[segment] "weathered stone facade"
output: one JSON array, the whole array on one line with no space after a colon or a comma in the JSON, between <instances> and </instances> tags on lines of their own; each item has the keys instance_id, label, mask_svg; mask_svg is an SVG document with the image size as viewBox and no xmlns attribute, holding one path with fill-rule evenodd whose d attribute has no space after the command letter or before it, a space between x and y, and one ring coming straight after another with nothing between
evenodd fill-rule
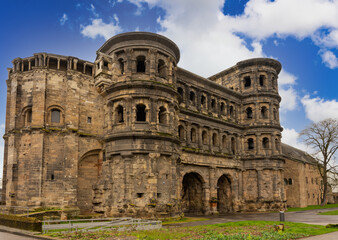
<instances>
[{"instance_id":1,"label":"weathered stone facade","mask_svg":"<svg viewBox=\"0 0 338 240\"><path fill-rule=\"evenodd\" d=\"M181 56L178 47L167 38L151 33L136 32L117 35L106 42L97 52L97 59L92 63L75 58L43 53L38 53L31 57L14 59L8 80L3 187L2 197L7 205L77 207L84 213L93 211L116 216L124 215L161 216L176 215L185 212L206 214L216 212L259 211L284 209L286 205L284 182L286 167L281 142L281 127L279 121L279 104L281 99L278 93L277 77L282 67L277 60L260 58L239 62L235 66L208 78L201 77L176 66ZM210 204L217 198L218 205Z\"/></svg>"}]
</instances>

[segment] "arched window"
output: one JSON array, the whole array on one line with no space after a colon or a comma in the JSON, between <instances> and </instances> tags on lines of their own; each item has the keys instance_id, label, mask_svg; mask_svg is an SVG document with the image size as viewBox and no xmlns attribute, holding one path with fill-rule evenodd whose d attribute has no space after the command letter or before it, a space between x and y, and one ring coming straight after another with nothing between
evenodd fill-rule
<instances>
[{"instance_id":1,"label":"arched window","mask_svg":"<svg viewBox=\"0 0 338 240\"><path fill-rule=\"evenodd\" d=\"M146 121L146 106L142 104L138 104L136 107L136 121L144 121L142 122Z\"/></svg>"},{"instance_id":2,"label":"arched window","mask_svg":"<svg viewBox=\"0 0 338 240\"><path fill-rule=\"evenodd\" d=\"M292 185L293 181L290 177L288 180L288 184L291 185Z\"/></svg>"},{"instance_id":3,"label":"arched window","mask_svg":"<svg viewBox=\"0 0 338 240\"><path fill-rule=\"evenodd\" d=\"M178 129L179 137L182 141L183 140L185 139L184 135L185 131L183 126L181 125L179 125Z\"/></svg>"},{"instance_id":4,"label":"arched window","mask_svg":"<svg viewBox=\"0 0 338 240\"><path fill-rule=\"evenodd\" d=\"M265 76L264 75L260 75L259 78L259 83L262 88L265 84Z\"/></svg>"},{"instance_id":5,"label":"arched window","mask_svg":"<svg viewBox=\"0 0 338 240\"><path fill-rule=\"evenodd\" d=\"M246 110L247 119L252 119L253 117L253 112L251 107L248 107Z\"/></svg>"},{"instance_id":6,"label":"arched window","mask_svg":"<svg viewBox=\"0 0 338 240\"><path fill-rule=\"evenodd\" d=\"M263 119L267 119L268 114L268 110L267 107L263 106L261 109L261 118Z\"/></svg>"},{"instance_id":7,"label":"arched window","mask_svg":"<svg viewBox=\"0 0 338 240\"><path fill-rule=\"evenodd\" d=\"M203 94L201 97L201 104L203 107L206 103L206 98Z\"/></svg>"},{"instance_id":8,"label":"arched window","mask_svg":"<svg viewBox=\"0 0 338 240\"><path fill-rule=\"evenodd\" d=\"M62 112L58 109L52 109L51 112L51 122L54 123L60 123L61 113Z\"/></svg>"},{"instance_id":9,"label":"arched window","mask_svg":"<svg viewBox=\"0 0 338 240\"><path fill-rule=\"evenodd\" d=\"M195 128L191 128L191 137L190 135L191 139L190 139L192 143L195 143L196 141L196 129Z\"/></svg>"},{"instance_id":10,"label":"arched window","mask_svg":"<svg viewBox=\"0 0 338 240\"><path fill-rule=\"evenodd\" d=\"M231 139L231 150L232 154L235 154L237 152L235 151L236 147L235 139L233 136Z\"/></svg>"},{"instance_id":11,"label":"arched window","mask_svg":"<svg viewBox=\"0 0 338 240\"><path fill-rule=\"evenodd\" d=\"M253 150L254 148L254 140L251 138L249 138L248 141L248 150Z\"/></svg>"},{"instance_id":12,"label":"arched window","mask_svg":"<svg viewBox=\"0 0 338 240\"><path fill-rule=\"evenodd\" d=\"M262 141L262 145L264 149L268 149L269 147L269 139L266 137L264 137Z\"/></svg>"},{"instance_id":13,"label":"arched window","mask_svg":"<svg viewBox=\"0 0 338 240\"><path fill-rule=\"evenodd\" d=\"M183 99L183 95L184 93L182 88L180 87L178 87L177 90L182 99Z\"/></svg>"},{"instance_id":14,"label":"arched window","mask_svg":"<svg viewBox=\"0 0 338 240\"><path fill-rule=\"evenodd\" d=\"M116 108L115 115L116 113L116 121L114 122L119 123L123 123L124 121L123 107L120 105L119 104Z\"/></svg>"},{"instance_id":15,"label":"arched window","mask_svg":"<svg viewBox=\"0 0 338 240\"><path fill-rule=\"evenodd\" d=\"M247 77L244 77L244 86L245 88L249 88L251 85L251 79L248 75Z\"/></svg>"},{"instance_id":16,"label":"arched window","mask_svg":"<svg viewBox=\"0 0 338 240\"><path fill-rule=\"evenodd\" d=\"M145 71L145 57L143 56L138 56L136 60L137 60L137 72L139 72L144 73Z\"/></svg>"},{"instance_id":17,"label":"arched window","mask_svg":"<svg viewBox=\"0 0 338 240\"><path fill-rule=\"evenodd\" d=\"M215 133L213 133L212 138L212 145L214 146L218 146L218 135Z\"/></svg>"},{"instance_id":18,"label":"arched window","mask_svg":"<svg viewBox=\"0 0 338 240\"><path fill-rule=\"evenodd\" d=\"M213 99L211 101L211 106L212 110L215 110L216 106L216 101L217 100Z\"/></svg>"},{"instance_id":19,"label":"arched window","mask_svg":"<svg viewBox=\"0 0 338 240\"><path fill-rule=\"evenodd\" d=\"M165 78L166 76L166 68L165 63L161 58L158 63L158 72L160 77Z\"/></svg>"},{"instance_id":20,"label":"arched window","mask_svg":"<svg viewBox=\"0 0 338 240\"><path fill-rule=\"evenodd\" d=\"M202 142L205 146L206 145L208 144L208 140L207 133L208 132L204 131L202 133Z\"/></svg>"},{"instance_id":21,"label":"arched window","mask_svg":"<svg viewBox=\"0 0 338 240\"><path fill-rule=\"evenodd\" d=\"M230 118L234 117L234 107L232 106L229 107L229 112Z\"/></svg>"},{"instance_id":22,"label":"arched window","mask_svg":"<svg viewBox=\"0 0 338 240\"><path fill-rule=\"evenodd\" d=\"M223 135L222 138L222 148L226 148L226 135Z\"/></svg>"},{"instance_id":23,"label":"arched window","mask_svg":"<svg viewBox=\"0 0 338 240\"><path fill-rule=\"evenodd\" d=\"M26 110L25 115L25 124L30 124L32 121L32 109L30 108Z\"/></svg>"},{"instance_id":24,"label":"arched window","mask_svg":"<svg viewBox=\"0 0 338 240\"><path fill-rule=\"evenodd\" d=\"M190 101L193 103L195 102L195 93L192 91L190 91L189 96Z\"/></svg>"},{"instance_id":25,"label":"arched window","mask_svg":"<svg viewBox=\"0 0 338 240\"><path fill-rule=\"evenodd\" d=\"M124 62L122 58L121 57L118 61L121 73L122 74L124 74Z\"/></svg>"},{"instance_id":26,"label":"arched window","mask_svg":"<svg viewBox=\"0 0 338 240\"><path fill-rule=\"evenodd\" d=\"M220 108L221 114L225 114L225 104L222 102L220 106Z\"/></svg>"},{"instance_id":27,"label":"arched window","mask_svg":"<svg viewBox=\"0 0 338 240\"><path fill-rule=\"evenodd\" d=\"M159 109L158 117L159 121L159 123L164 124L168 123L167 122L166 115L166 107L165 109L162 105Z\"/></svg>"},{"instance_id":28,"label":"arched window","mask_svg":"<svg viewBox=\"0 0 338 240\"><path fill-rule=\"evenodd\" d=\"M288 179L284 178L284 185L288 185Z\"/></svg>"}]
</instances>

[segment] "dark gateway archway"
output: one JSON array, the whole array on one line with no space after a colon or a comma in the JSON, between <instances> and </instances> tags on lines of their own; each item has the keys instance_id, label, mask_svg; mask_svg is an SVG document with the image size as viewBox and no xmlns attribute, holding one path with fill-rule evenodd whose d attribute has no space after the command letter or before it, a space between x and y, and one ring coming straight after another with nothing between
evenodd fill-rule
<instances>
[{"instance_id":1,"label":"dark gateway archway","mask_svg":"<svg viewBox=\"0 0 338 240\"><path fill-rule=\"evenodd\" d=\"M198 173L192 172L191 173L187 173L183 178L182 185L182 209L184 213L198 214L202 214L205 212L204 209L204 204L203 202L204 198L203 179Z\"/></svg>"},{"instance_id":2,"label":"dark gateway archway","mask_svg":"<svg viewBox=\"0 0 338 240\"><path fill-rule=\"evenodd\" d=\"M217 186L217 196L219 201L217 206L219 214L220 213L222 213L233 212L232 199L232 193L231 182L229 178L225 175L223 175L218 179Z\"/></svg>"}]
</instances>

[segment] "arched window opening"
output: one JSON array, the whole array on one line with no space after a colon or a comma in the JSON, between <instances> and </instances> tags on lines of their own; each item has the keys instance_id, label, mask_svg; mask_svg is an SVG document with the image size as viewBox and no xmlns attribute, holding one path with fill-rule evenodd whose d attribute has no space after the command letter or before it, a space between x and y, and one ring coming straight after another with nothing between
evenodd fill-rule
<instances>
[{"instance_id":1,"label":"arched window opening","mask_svg":"<svg viewBox=\"0 0 338 240\"><path fill-rule=\"evenodd\" d=\"M235 154L235 148L236 150L235 146L236 148L235 143L235 139L233 136L231 139L231 150L232 154Z\"/></svg>"},{"instance_id":2,"label":"arched window opening","mask_svg":"<svg viewBox=\"0 0 338 240\"><path fill-rule=\"evenodd\" d=\"M90 66L86 65L85 70L85 74L91 76L92 74L92 66Z\"/></svg>"},{"instance_id":3,"label":"arched window opening","mask_svg":"<svg viewBox=\"0 0 338 240\"><path fill-rule=\"evenodd\" d=\"M178 87L177 90L182 99L183 99L183 89L180 87Z\"/></svg>"},{"instance_id":4,"label":"arched window opening","mask_svg":"<svg viewBox=\"0 0 338 240\"><path fill-rule=\"evenodd\" d=\"M107 61L103 61L103 69L108 70L108 62Z\"/></svg>"},{"instance_id":5,"label":"arched window opening","mask_svg":"<svg viewBox=\"0 0 338 240\"><path fill-rule=\"evenodd\" d=\"M67 61L65 60L60 60L60 70L65 71L67 70Z\"/></svg>"},{"instance_id":6,"label":"arched window opening","mask_svg":"<svg viewBox=\"0 0 338 240\"><path fill-rule=\"evenodd\" d=\"M293 181L290 177L288 180L288 184L291 185L293 184Z\"/></svg>"},{"instance_id":7,"label":"arched window opening","mask_svg":"<svg viewBox=\"0 0 338 240\"><path fill-rule=\"evenodd\" d=\"M185 139L184 134L185 131L183 126L181 124L178 128L179 137L182 141L183 140Z\"/></svg>"},{"instance_id":8,"label":"arched window opening","mask_svg":"<svg viewBox=\"0 0 338 240\"><path fill-rule=\"evenodd\" d=\"M144 121L142 122L146 121L146 106L142 104L138 104L136 107L136 121Z\"/></svg>"},{"instance_id":9,"label":"arched window opening","mask_svg":"<svg viewBox=\"0 0 338 240\"><path fill-rule=\"evenodd\" d=\"M262 145L264 149L268 149L269 147L269 139L266 137L264 137L262 141Z\"/></svg>"},{"instance_id":10,"label":"arched window opening","mask_svg":"<svg viewBox=\"0 0 338 240\"><path fill-rule=\"evenodd\" d=\"M248 150L253 150L254 148L254 140L251 138L249 138L248 141Z\"/></svg>"},{"instance_id":11,"label":"arched window opening","mask_svg":"<svg viewBox=\"0 0 338 240\"><path fill-rule=\"evenodd\" d=\"M226 148L226 135L223 135L222 138L222 148Z\"/></svg>"},{"instance_id":12,"label":"arched window opening","mask_svg":"<svg viewBox=\"0 0 338 240\"><path fill-rule=\"evenodd\" d=\"M247 119L252 119L253 117L253 112L251 107L249 107L246 109Z\"/></svg>"},{"instance_id":13,"label":"arched window opening","mask_svg":"<svg viewBox=\"0 0 338 240\"><path fill-rule=\"evenodd\" d=\"M51 122L54 123L60 123L60 119L61 111L58 109L52 109L51 112Z\"/></svg>"},{"instance_id":14,"label":"arched window opening","mask_svg":"<svg viewBox=\"0 0 338 240\"><path fill-rule=\"evenodd\" d=\"M120 105L119 104L116 108L116 123L123 123L124 121L123 107Z\"/></svg>"},{"instance_id":15,"label":"arched window opening","mask_svg":"<svg viewBox=\"0 0 338 240\"><path fill-rule=\"evenodd\" d=\"M222 114L226 113L225 112L225 104L222 102L220 106L221 115Z\"/></svg>"},{"instance_id":16,"label":"arched window opening","mask_svg":"<svg viewBox=\"0 0 338 240\"><path fill-rule=\"evenodd\" d=\"M144 56L141 56L137 57L137 72L139 72L144 73L145 71L145 58Z\"/></svg>"},{"instance_id":17,"label":"arched window opening","mask_svg":"<svg viewBox=\"0 0 338 240\"><path fill-rule=\"evenodd\" d=\"M26 112L26 123L31 123L32 121L32 109L28 109Z\"/></svg>"},{"instance_id":18,"label":"arched window opening","mask_svg":"<svg viewBox=\"0 0 338 240\"><path fill-rule=\"evenodd\" d=\"M207 145L208 143L207 133L208 132L204 131L202 133L202 141L204 145Z\"/></svg>"},{"instance_id":19,"label":"arched window opening","mask_svg":"<svg viewBox=\"0 0 338 240\"><path fill-rule=\"evenodd\" d=\"M231 106L229 108L229 114L231 118L234 116L234 108L235 107Z\"/></svg>"},{"instance_id":20,"label":"arched window opening","mask_svg":"<svg viewBox=\"0 0 338 240\"><path fill-rule=\"evenodd\" d=\"M195 128L191 128L191 137L190 135L191 139L190 139L192 143L195 143L196 141L196 129Z\"/></svg>"},{"instance_id":21,"label":"arched window opening","mask_svg":"<svg viewBox=\"0 0 338 240\"><path fill-rule=\"evenodd\" d=\"M261 109L261 118L263 119L267 119L268 114L268 110L267 107L263 106Z\"/></svg>"},{"instance_id":22,"label":"arched window opening","mask_svg":"<svg viewBox=\"0 0 338 240\"><path fill-rule=\"evenodd\" d=\"M57 69L57 61L58 63L57 59L53 58L50 58L49 61L49 68L52 69Z\"/></svg>"},{"instance_id":23,"label":"arched window opening","mask_svg":"<svg viewBox=\"0 0 338 240\"><path fill-rule=\"evenodd\" d=\"M166 76L166 68L165 63L161 58L158 63L158 72L160 77L165 78Z\"/></svg>"},{"instance_id":24,"label":"arched window opening","mask_svg":"<svg viewBox=\"0 0 338 240\"><path fill-rule=\"evenodd\" d=\"M82 62L78 62L77 65L77 71L83 73L84 71L84 63Z\"/></svg>"},{"instance_id":25,"label":"arched window opening","mask_svg":"<svg viewBox=\"0 0 338 240\"><path fill-rule=\"evenodd\" d=\"M212 99L211 102L211 107L214 111L216 107L216 103L215 99Z\"/></svg>"},{"instance_id":26,"label":"arched window opening","mask_svg":"<svg viewBox=\"0 0 338 240\"><path fill-rule=\"evenodd\" d=\"M159 119L159 123L164 124L166 124L167 123L166 118L166 110L162 105L159 110L158 119Z\"/></svg>"},{"instance_id":27,"label":"arched window opening","mask_svg":"<svg viewBox=\"0 0 338 240\"><path fill-rule=\"evenodd\" d=\"M215 133L213 133L212 138L212 145L214 146L218 146L218 135Z\"/></svg>"},{"instance_id":28,"label":"arched window opening","mask_svg":"<svg viewBox=\"0 0 338 240\"><path fill-rule=\"evenodd\" d=\"M284 185L288 185L288 179L284 178Z\"/></svg>"},{"instance_id":29,"label":"arched window opening","mask_svg":"<svg viewBox=\"0 0 338 240\"><path fill-rule=\"evenodd\" d=\"M194 103L195 101L195 93L192 91L190 91L189 97L190 101Z\"/></svg>"},{"instance_id":30,"label":"arched window opening","mask_svg":"<svg viewBox=\"0 0 338 240\"><path fill-rule=\"evenodd\" d=\"M275 120L277 120L277 111L274 107L273 112L274 121Z\"/></svg>"},{"instance_id":31,"label":"arched window opening","mask_svg":"<svg viewBox=\"0 0 338 240\"><path fill-rule=\"evenodd\" d=\"M124 62L122 58L121 57L118 61L121 74L124 74Z\"/></svg>"},{"instance_id":32,"label":"arched window opening","mask_svg":"<svg viewBox=\"0 0 338 240\"><path fill-rule=\"evenodd\" d=\"M247 77L244 77L244 86L245 88L249 88L251 85L251 79L248 75Z\"/></svg>"},{"instance_id":33,"label":"arched window opening","mask_svg":"<svg viewBox=\"0 0 338 240\"><path fill-rule=\"evenodd\" d=\"M265 76L264 75L260 75L259 78L259 83L262 88L265 84Z\"/></svg>"},{"instance_id":34,"label":"arched window opening","mask_svg":"<svg viewBox=\"0 0 338 240\"><path fill-rule=\"evenodd\" d=\"M201 105L204 106L206 102L206 98L203 94L201 97Z\"/></svg>"}]
</instances>

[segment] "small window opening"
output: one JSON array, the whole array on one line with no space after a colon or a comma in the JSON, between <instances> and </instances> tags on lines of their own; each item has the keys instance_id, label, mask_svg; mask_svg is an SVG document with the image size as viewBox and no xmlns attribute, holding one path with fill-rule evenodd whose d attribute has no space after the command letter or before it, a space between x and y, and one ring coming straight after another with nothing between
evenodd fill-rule
<instances>
[{"instance_id":1,"label":"small window opening","mask_svg":"<svg viewBox=\"0 0 338 240\"><path fill-rule=\"evenodd\" d=\"M191 128L191 142L194 143L196 142L196 129L195 128Z\"/></svg>"},{"instance_id":2,"label":"small window opening","mask_svg":"<svg viewBox=\"0 0 338 240\"><path fill-rule=\"evenodd\" d=\"M269 114L267 114L268 110L267 107L263 106L261 109L261 118L263 119L267 119L267 115Z\"/></svg>"},{"instance_id":3,"label":"small window opening","mask_svg":"<svg viewBox=\"0 0 338 240\"><path fill-rule=\"evenodd\" d=\"M159 120L159 123L164 124L166 124L167 123L166 118L166 110L163 106L161 107L160 107L158 116Z\"/></svg>"},{"instance_id":4,"label":"small window opening","mask_svg":"<svg viewBox=\"0 0 338 240\"><path fill-rule=\"evenodd\" d=\"M181 124L178 129L179 137L181 140L184 140L184 128Z\"/></svg>"},{"instance_id":5,"label":"small window opening","mask_svg":"<svg viewBox=\"0 0 338 240\"><path fill-rule=\"evenodd\" d=\"M261 87L263 87L265 84L265 76L264 75L260 75L259 78L259 82Z\"/></svg>"},{"instance_id":6,"label":"small window opening","mask_svg":"<svg viewBox=\"0 0 338 240\"><path fill-rule=\"evenodd\" d=\"M138 104L140 105L137 105L136 110L136 114L137 116L136 121L146 121L146 106L142 104Z\"/></svg>"},{"instance_id":7,"label":"small window opening","mask_svg":"<svg viewBox=\"0 0 338 240\"><path fill-rule=\"evenodd\" d=\"M233 117L234 115L234 108L235 107L231 106L229 108L229 113L230 117Z\"/></svg>"},{"instance_id":8,"label":"small window opening","mask_svg":"<svg viewBox=\"0 0 338 240\"><path fill-rule=\"evenodd\" d=\"M215 133L213 133L212 140L212 145L214 146L218 146L218 135Z\"/></svg>"},{"instance_id":9,"label":"small window opening","mask_svg":"<svg viewBox=\"0 0 338 240\"><path fill-rule=\"evenodd\" d=\"M91 76L92 74L92 66L90 66L86 65L85 70L85 74Z\"/></svg>"},{"instance_id":10,"label":"small window opening","mask_svg":"<svg viewBox=\"0 0 338 240\"><path fill-rule=\"evenodd\" d=\"M288 180L288 184L291 185L292 185L293 181L290 177Z\"/></svg>"},{"instance_id":11,"label":"small window opening","mask_svg":"<svg viewBox=\"0 0 338 240\"><path fill-rule=\"evenodd\" d=\"M118 123L122 123L124 122L124 118L123 107L120 105L119 104L116 108L116 122Z\"/></svg>"},{"instance_id":12,"label":"small window opening","mask_svg":"<svg viewBox=\"0 0 338 240\"><path fill-rule=\"evenodd\" d=\"M91 117L87 117L87 123L90 124L92 123L92 118Z\"/></svg>"},{"instance_id":13,"label":"small window opening","mask_svg":"<svg viewBox=\"0 0 338 240\"><path fill-rule=\"evenodd\" d=\"M269 147L269 139L265 137L264 139L263 137L262 144L262 145L264 149L268 149Z\"/></svg>"},{"instance_id":14,"label":"small window opening","mask_svg":"<svg viewBox=\"0 0 338 240\"><path fill-rule=\"evenodd\" d=\"M180 87L178 87L177 90L182 99L183 99L183 89Z\"/></svg>"},{"instance_id":15,"label":"small window opening","mask_svg":"<svg viewBox=\"0 0 338 240\"><path fill-rule=\"evenodd\" d=\"M231 150L232 154L235 154L235 139L233 136L231 139Z\"/></svg>"},{"instance_id":16,"label":"small window opening","mask_svg":"<svg viewBox=\"0 0 338 240\"><path fill-rule=\"evenodd\" d=\"M51 58L49 60L49 68L52 69L57 69L57 59Z\"/></svg>"},{"instance_id":17,"label":"small window opening","mask_svg":"<svg viewBox=\"0 0 338 240\"><path fill-rule=\"evenodd\" d=\"M84 67L84 63L82 62L78 62L77 67L77 71L83 73Z\"/></svg>"},{"instance_id":18,"label":"small window opening","mask_svg":"<svg viewBox=\"0 0 338 240\"><path fill-rule=\"evenodd\" d=\"M204 131L202 133L202 141L204 145L207 145L208 141L207 140L207 133L208 132Z\"/></svg>"},{"instance_id":19,"label":"small window opening","mask_svg":"<svg viewBox=\"0 0 338 240\"><path fill-rule=\"evenodd\" d=\"M214 111L215 110L216 104L216 103L215 99L212 99L211 102L211 107Z\"/></svg>"},{"instance_id":20,"label":"small window opening","mask_svg":"<svg viewBox=\"0 0 338 240\"><path fill-rule=\"evenodd\" d=\"M60 60L60 70L65 71L67 70L67 61L65 60Z\"/></svg>"},{"instance_id":21,"label":"small window opening","mask_svg":"<svg viewBox=\"0 0 338 240\"><path fill-rule=\"evenodd\" d=\"M108 69L108 62L107 61L103 61L103 69L109 70Z\"/></svg>"},{"instance_id":22,"label":"small window opening","mask_svg":"<svg viewBox=\"0 0 338 240\"><path fill-rule=\"evenodd\" d=\"M29 70L28 67L29 67L28 62L23 62L24 69L22 70L24 71L28 71Z\"/></svg>"},{"instance_id":23,"label":"small window opening","mask_svg":"<svg viewBox=\"0 0 338 240\"><path fill-rule=\"evenodd\" d=\"M192 91L190 91L189 97L190 101L194 103L195 101L195 93Z\"/></svg>"},{"instance_id":24,"label":"small window opening","mask_svg":"<svg viewBox=\"0 0 338 240\"><path fill-rule=\"evenodd\" d=\"M60 112L61 114L60 110L56 109L52 109L51 112L51 122L54 123L60 123Z\"/></svg>"},{"instance_id":25,"label":"small window opening","mask_svg":"<svg viewBox=\"0 0 338 240\"><path fill-rule=\"evenodd\" d=\"M253 150L254 148L254 140L251 138L249 138L248 141L248 150Z\"/></svg>"},{"instance_id":26,"label":"small window opening","mask_svg":"<svg viewBox=\"0 0 338 240\"><path fill-rule=\"evenodd\" d=\"M311 178L311 182L313 185L314 181L313 178Z\"/></svg>"},{"instance_id":27,"label":"small window opening","mask_svg":"<svg viewBox=\"0 0 338 240\"><path fill-rule=\"evenodd\" d=\"M145 58L144 56L141 56L137 57L137 72L139 72L144 73L145 71Z\"/></svg>"},{"instance_id":28,"label":"small window opening","mask_svg":"<svg viewBox=\"0 0 338 240\"><path fill-rule=\"evenodd\" d=\"M157 193L157 198L161 198L161 193Z\"/></svg>"},{"instance_id":29,"label":"small window opening","mask_svg":"<svg viewBox=\"0 0 338 240\"><path fill-rule=\"evenodd\" d=\"M27 123L31 123L32 121L32 111L33 110L29 109L26 111L26 119Z\"/></svg>"},{"instance_id":30,"label":"small window opening","mask_svg":"<svg viewBox=\"0 0 338 240\"><path fill-rule=\"evenodd\" d=\"M251 79L248 75L247 77L244 77L244 86L245 88L249 88L251 85Z\"/></svg>"},{"instance_id":31,"label":"small window opening","mask_svg":"<svg viewBox=\"0 0 338 240\"><path fill-rule=\"evenodd\" d=\"M158 72L160 77L165 78L166 76L166 68L165 63L161 58L158 63Z\"/></svg>"},{"instance_id":32,"label":"small window opening","mask_svg":"<svg viewBox=\"0 0 338 240\"><path fill-rule=\"evenodd\" d=\"M253 112L251 107L249 107L246 109L247 119L252 119L253 117Z\"/></svg>"},{"instance_id":33,"label":"small window opening","mask_svg":"<svg viewBox=\"0 0 338 240\"><path fill-rule=\"evenodd\" d=\"M284 178L284 185L288 185L288 179Z\"/></svg>"},{"instance_id":34,"label":"small window opening","mask_svg":"<svg viewBox=\"0 0 338 240\"><path fill-rule=\"evenodd\" d=\"M225 112L225 104L222 102L220 106L221 115L222 114L226 113Z\"/></svg>"},{"instance_id":35,"label":"small window opening","mask_svg":"<svg viewBox=\"0 0 338 240\"><path fill-rule=\"evenodd\" d=\"M206 98L203 94L201 97L201 104L202 106L205 105L206 101Z\"/></svg>"},{"instance_id":36,"label":"small window opening","mask_svg":"<svg viewBox=\"0 0 338 240\"><path fill-rule=\"evenodd\" d=\"M144 193L137 193L137 198L142 198L144 195Z\"/></svg>"},{"instance_id":37,"label":"small window opening","mask_svg":"<svg viewBox=\"0 0 338 240\"><path fill-rule=\"evenodd\" d=\"M50 179L53 180L55 179L54 174L51 174L50 178L51 177Z\"/></svg>"},{"instance_id":38,"label":"small window opening","mask_svg":"<svg viewBox=\"0 0 338 240\"><path fill-rule=\"evenodd\" d=\"M121 57L118 61L121 75L122 74L124 74L124 63L122 58Z\"/></svg>"},{"instance_id":39,"label":"small window opening","mask_svg":"<svg viewBox=\"0 0 338 240\"><path fill-rule=\"evenodd\" d=\"M103 153L103 161L106 161L106 154L104 150Z\"/></svg>"}]
</instances>

